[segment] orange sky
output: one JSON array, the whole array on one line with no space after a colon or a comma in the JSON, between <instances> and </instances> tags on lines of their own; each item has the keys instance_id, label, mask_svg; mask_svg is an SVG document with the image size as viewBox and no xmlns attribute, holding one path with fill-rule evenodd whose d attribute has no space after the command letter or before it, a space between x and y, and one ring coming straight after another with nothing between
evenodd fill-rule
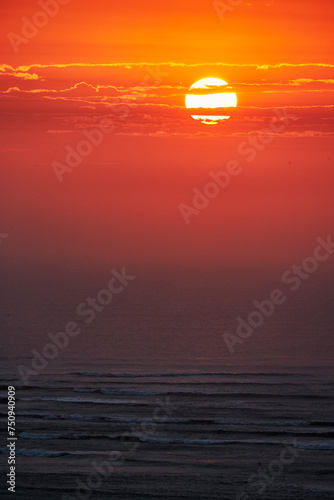
<instances>
[{"instance_id":1,"label":"orange sky","mask_svg":"<svg viewBox=\"0 0 334 500\"><path fill-rule=\"evenodd\" d=\"M3 217L0 232L11 235L2 250L14 259L58 260L168 265L228 265L232 263L285 262L303 255L316 238L329 232L332 227L333 200L334 71L332 26L334 9L332 1L283 0L243 1L220 19L212 1L173 0L169 2L135 1L120 2L98 1L85 3L72 0L59 6L59 12L25 42L13 45L13 34L22 36L23 17L32 20L41 9L37 2L19 0L14 3L6 2L1 5L1 57L0 74L1 126L0 153L1 184L6 188L1 200ZM184 106L185 93L195 81L210 76L225 79L238 95L238 109L228 122L210 127L192 120ZM208 180L210 170L218 171L235 158L244 170L188 227L179 212L179 203L191 204L194 188L201 189ZM111 119L114 127L72 173L64 175L62 184L58 182L52 164L64 162L68 145L74 149L83 138L82 131L97 128L104 118ZM276 116L274 110L286 108L296 117L250 162L239 151L240 143L259 133Z\"/></svg>"},{"instance_id":2,"label":"orange sky","mask_svg":"<svg viewBox=\"0 0 334 500\"><path fill-rule=\"evenodd\" d=\"M40 9L36 1L18 0L14 2L2 2L1 13L2 30L1 57L8 63L19 64L73 62L185 62L190 63L222 61L232 63L255 63L259 64L289 62L330 62L332 50L333 3L329 0L314 1L310 0L244 0L231 11L227 11L222 22L219 17L212 1L171 0L167 3L148 0L120 2L111 2L107 0L97 0L93 2L80 2L76 0L63 0L58 13L17 55L11 53L6 34L10 32L19 33L22 27L22 15L31 20L35 12Z\"/></svg>"}]
</instances>

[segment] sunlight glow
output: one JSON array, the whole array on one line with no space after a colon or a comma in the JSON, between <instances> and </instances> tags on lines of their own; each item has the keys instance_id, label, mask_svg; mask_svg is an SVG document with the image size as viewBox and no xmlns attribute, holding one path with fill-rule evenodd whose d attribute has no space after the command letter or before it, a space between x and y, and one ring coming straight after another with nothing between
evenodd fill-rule
<instances>
[{"instance_id":1,"label":"sunlight glow","mask_svg":"<svg viewBox=\"0 0 334 500\"><path fill-rule=\"evenodd\" d=\"M237 107L237 97L235 93L231 92L221 92L228 84L223 80L215 78L206 78L196 82L190 87L190 91L197 89L201 91L197 93L192 92L186 95L185 103L186 107L191 109L198 108L205 108L212 109L216 108L233 107ZM207 115L192 115L192 118L199 120L203 123L208 124L216 124L230 118L230 116L223 115L219 116Z\"/></svg>"}]
</instances>

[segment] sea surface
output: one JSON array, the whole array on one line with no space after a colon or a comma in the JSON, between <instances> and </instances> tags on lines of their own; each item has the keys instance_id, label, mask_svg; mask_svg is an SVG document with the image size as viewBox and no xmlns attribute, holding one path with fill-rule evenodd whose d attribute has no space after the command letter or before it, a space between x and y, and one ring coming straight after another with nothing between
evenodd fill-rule
<instances>
[{"instance_id":1,"label":"sea surface","mask_svg":"<svg viewBox=\"0 0 334 500\"><path fill-rule=\"evenodd\" d=\"M3 364L1 377L2 401L1 422L6 428L6 390L8 385L15 385L17 422L16 461L17 474L16 493L5 492L1 497L23 500L71 500L75 499L152 500L188 499L193 500L241 500L252 499L285 500L334 500L334 421L333 417L334 383L327 371L283 368L260 368L249 370L201 360L181 364L108 362L104 360L64 360L61 365L32 377L27 386ZM3 439L1 448L2 460L2 476L6 471L6 443Z\"/></svg>"}]
</instances>

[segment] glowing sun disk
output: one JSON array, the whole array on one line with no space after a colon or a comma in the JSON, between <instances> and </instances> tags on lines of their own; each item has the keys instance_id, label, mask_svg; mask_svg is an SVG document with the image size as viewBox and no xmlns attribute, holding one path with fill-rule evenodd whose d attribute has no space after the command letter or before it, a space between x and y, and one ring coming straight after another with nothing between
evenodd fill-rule
<instances>
[{"instance_id":1,"label":"glowing sun disk","mask_svg":"<svg viewBox=\"0 0 334 500\"><path fill-rule=\"evenodd\" d=\"M194 109L199 108L203 109L208 107L208 111L215 108L222 108L237 107L237 97L235 93L231 92L222 92L227 85L226 81L216 78L205 78L198 81L190 87L190 92L186 96L185 102L186 108ZM208 124L216 124L220 121L228 120L230 116L223 115L219 116L214 116L207 114L209 115L191 115L194 119L199 120L203 123ZM197 94L194 89L201 90Z\"/></svg>"}]
</instances>

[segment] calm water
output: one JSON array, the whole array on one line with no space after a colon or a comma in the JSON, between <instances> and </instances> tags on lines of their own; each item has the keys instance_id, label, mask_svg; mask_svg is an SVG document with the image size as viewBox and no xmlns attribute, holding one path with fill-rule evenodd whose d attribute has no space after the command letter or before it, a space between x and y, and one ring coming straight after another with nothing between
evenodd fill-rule
<instances>
[{"instance_id":1,"label":"calm water","mask_svg":"<svg viewBox=\"0 0 334 500\"><path fill-rule=\"evenodd\" d=\"M76 306L88 296L93 296L110 280L110 269L89 275L63 269L47 274L26 270L13 276L11 269L3 275L4 294L3 355L1 362L1 384L6 404L6 385L15 385L17 397L17 499L22 500L70 500L77 499L154 500L158 499L225 500L333 500L334 421L333 416L334 389L332 367L333 336L329 278L321 272L291 296L286 289L287 300L231 355L222 338L224 331L235 332L237 316L246 317L254 309L253 301L265 299L280 282L281 267L266 274L240 279L219 271L191 276L150 275L138 271L135 280L88 324L76 314ZM32 350L42 351L50 333L60 332L68 321L77 321L82 332L25 386L18 378L17 364L31 366ZM5 425L6 407L3 403L1 418ZM5 460L5 441L0 449ZM2 498L15 498L5 492Z\"/></svg>"},{"instance_id":2,"label":"calm water","mask_svg":"<svg viewBox=\"0 0 334 500\"><path fill-rule=\"evenodd\" d=\"M209 370L206 362L188 362L187 366L135 366L114 361L112 368L102 360L81 362L67 360L59 370L34 376L27 387L15 381L17 396L17 467L18 471L16 499L88 498L125 500L136 499L236 499L240 498L297 499L334 499L334 491L332 467L334 454L334 426L333 417L334 385L325 374L289 373L282 369L273 373L235 371L223 369L218 363ZM91 473L107 460L114 465L113 472L95 477L98 488L85 489ZM249 484L248 477L258 473L260 466L268 482L258 477ZM2 389L16 377L2 373ZM284 448L288 463L277 465ZM80 497L75 492L79 484L83 489L78 489ZM0 453L7 453L3 446Z\"/></svg>"}]
</instances>

